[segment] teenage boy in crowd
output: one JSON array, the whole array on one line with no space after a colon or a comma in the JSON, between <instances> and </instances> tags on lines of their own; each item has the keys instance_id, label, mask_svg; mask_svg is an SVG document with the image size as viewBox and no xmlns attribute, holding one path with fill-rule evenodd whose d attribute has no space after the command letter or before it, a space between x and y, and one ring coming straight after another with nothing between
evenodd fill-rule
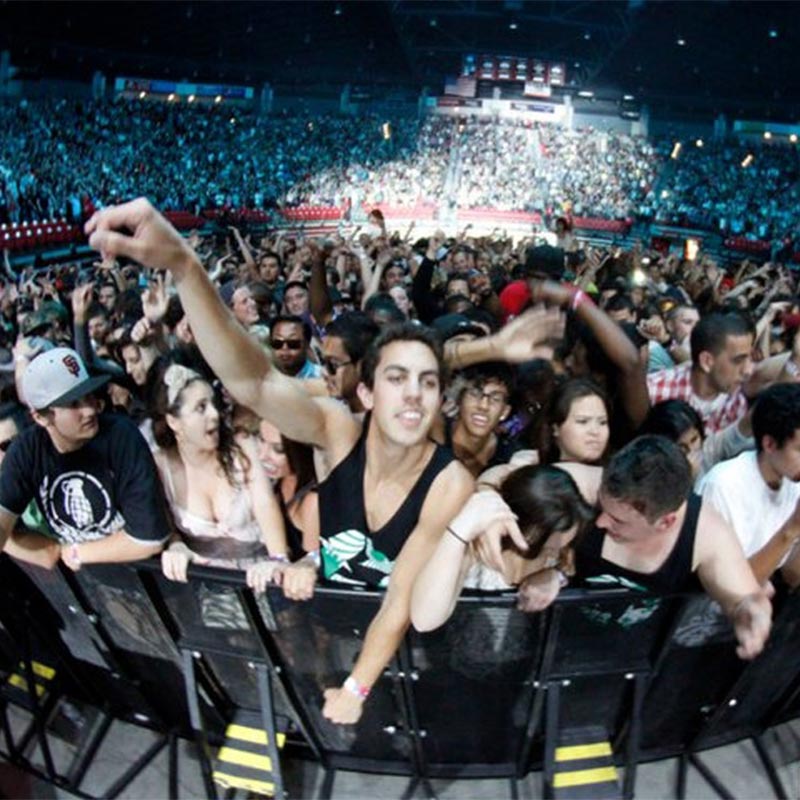
<instances>
[{"instance_id":1,"label":"teenage boy in crowd","mask_svg":"<svg viewBox=\"0 0 800 800\"><path fill-rule=\"evenodd\" d=\"M89 563L128 562L147 558L160 552L169 532L162 489L148 445L136 427L128 418L101 414L102 402L95 393L108 380L108 376L91 378L78 354L69 348L54 348L32 359L22 376L22 393L36 424L15 437L0 467L0 539L9 555L51 567L59 557L74 571ZM34 533L11 536L18 518L34 498L59 543Z\"/></svg>"}]
</instances>

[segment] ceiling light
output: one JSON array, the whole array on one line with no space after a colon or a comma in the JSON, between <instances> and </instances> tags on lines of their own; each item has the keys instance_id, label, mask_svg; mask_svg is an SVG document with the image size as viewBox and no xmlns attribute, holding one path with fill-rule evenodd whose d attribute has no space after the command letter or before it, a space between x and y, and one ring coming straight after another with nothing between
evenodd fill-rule
<instances>
[{"instance_id":1,"label":"ceiling light","mask_svg":"<svg viewBox=\"0 0 800 800\"><path fill-rule=\"evenodd\" d=\"M676 44L681 47L686 45L686 40L682 38L679 38L676 40Z\"/></svg>"}]
</instances>

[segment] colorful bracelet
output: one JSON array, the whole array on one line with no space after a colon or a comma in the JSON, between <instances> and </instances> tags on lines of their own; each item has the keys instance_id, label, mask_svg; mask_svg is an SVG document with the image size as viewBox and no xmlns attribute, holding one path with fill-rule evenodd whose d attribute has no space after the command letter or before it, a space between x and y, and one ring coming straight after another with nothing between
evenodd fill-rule
<instances>
[{"instance_id":1,"label":"colorful bracelet","mask_svg":"<svg viewBox=\"0 0 800 800\"><path fill-rule=\"evenodd\" d=\"M342 687L349 692L362 700L366 700L370 693L370 688L361 685L354 679L352 675L349 675L345 680Z\"/></svg>"}]
</instances>

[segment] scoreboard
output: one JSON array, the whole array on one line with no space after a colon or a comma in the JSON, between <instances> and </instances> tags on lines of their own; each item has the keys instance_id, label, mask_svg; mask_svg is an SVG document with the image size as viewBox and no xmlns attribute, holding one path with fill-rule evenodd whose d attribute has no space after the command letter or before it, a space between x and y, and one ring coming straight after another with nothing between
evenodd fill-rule
<instances>
[{"instance_id":1,"label":"scoreboard","mask_svg":"<svg viewBox=\"0 0 800 800\"><path fill-rule=\"evenodd\" d=\"M536 58L496 55L481 55L469 54L464 56L462 64L461 77L500 83L514 82L524 84L524 96L549 97L554 87L564 87L566 80L564 62L551 62Z\"/></svg>"}]
</instances>

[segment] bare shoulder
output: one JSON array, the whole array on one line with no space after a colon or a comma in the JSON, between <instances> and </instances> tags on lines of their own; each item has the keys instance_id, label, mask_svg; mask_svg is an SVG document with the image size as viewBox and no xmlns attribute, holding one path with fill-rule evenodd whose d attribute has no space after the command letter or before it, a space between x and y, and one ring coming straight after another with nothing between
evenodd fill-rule
<instances>
[{"instance_id":1,"label":"bare shoulder","mask_svg":"<svg viewBox=\"0 0 800 800\"><path fill-rule=\"evenodd\" d=\"M355 417L346 404L329 397L316 397L312 399L322 412L325 423L325 449L328 453L328 459L332 466L340 462L350 452L357 441L362 431L362 421Z\"/></svg>"},{"instance_id":2,"label":"bare shoulder","mask_svg":"<svg viewBox=\"0 0 800 800\"><path fill-rule=\"evenodd\" d=\"M711 559L716 559L722 557L729 557L733 550L742 556L742 547L733 529L727 521L714 507L710 502L703 502L699 515L695 543L694 563L695 567Z\"/></svg>"},{"instance_id":3,"label":"bare shoulder","mask_svg":"<svg viewBox=\"0 0 800 800\"><path fill-rule=\"evenodd\" d=\"M431 523L433 527L443 528L460 510L463 505L473 492L475 488L475 481L471 474L461 462L454 459L436 477L431 485L421 511L420 520L426 524Z\"/></svg>"},{"instance_id":4,"label":"bare shoulder","mask_svg":"<svg viewBox=\"0 0 800 800\"><path fill-rule=\"evenodd\" d=\"M602 479L603 471L602 467L591 466L573 462L559 462L553 465L568 473L573 479L582 495L590 504L595 505L598 503L598 496Z\"/></svg>"}]
</instances>

